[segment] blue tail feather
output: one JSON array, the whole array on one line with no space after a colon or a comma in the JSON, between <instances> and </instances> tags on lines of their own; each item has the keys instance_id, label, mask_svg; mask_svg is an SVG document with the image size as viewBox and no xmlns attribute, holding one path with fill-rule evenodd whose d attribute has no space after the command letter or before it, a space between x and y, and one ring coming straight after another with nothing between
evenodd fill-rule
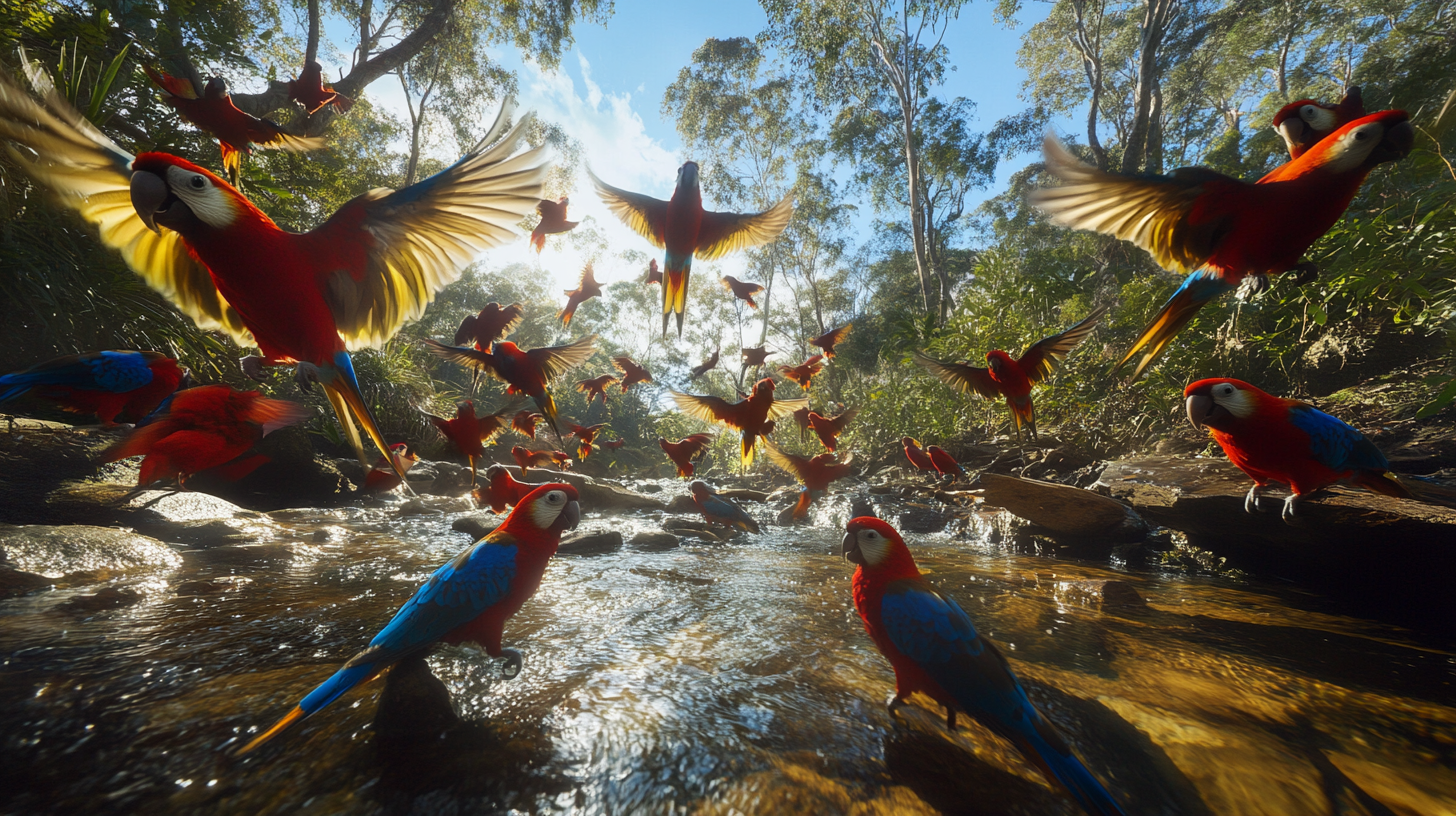
<instances>
[{"instance_id":1,"label":"blue tail feather","mask_svg":"<svg viewBox=\"0 0 1456 816\"><path fill-rule=\"evenodd\" d=\"M308 716L317 712L372 676L378 670L374 664L362 664L341 669L307 695L298 705Z\"/></svg>"},{"instance_id":2,"label":"blue tail feather","mask_svg":"<svg viewBox=\"0 0 1456 816\"><path fill-rule=\"evenodd\" d=\"M1049 744L1040 735L1033 732L1028 735L1022 735L1023 753L1034 752L1045 763L1047 771L1059 781L1086 812L1095 816L1124 816L1125 812L1106 789L1090 772L1075 754L1068 750L1064 752Z\"/></svg>"}]
</instances>

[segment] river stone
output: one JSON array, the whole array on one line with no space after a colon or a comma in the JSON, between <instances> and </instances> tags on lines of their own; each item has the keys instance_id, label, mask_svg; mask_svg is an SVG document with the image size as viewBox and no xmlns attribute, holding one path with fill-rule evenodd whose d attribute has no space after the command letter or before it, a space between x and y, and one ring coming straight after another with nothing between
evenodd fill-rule
<instances>
[{"instance_id":1,"label":"river stone","mask_svg":"<svg viewBox=\"0 0 1456 816\"><path fill-rule=\"evenodd\" d=\"M454 710L448 690L444 683L434 676L424 656L417 655L403 659L390 669L385 679L384 687L378 699L373 729L381 740L434 738L460 725L461 721Z\"/></svg>"},{"instance_id":2,"label":"river stone","mask_svg":"<svg viewBox=\"0 0 1456 816\"><path fill-rule=\"evenodd\" d=\"M663 551L680 547L680 542L678 537L666 532L656 531L644 531L636 534L626 542L627 546L638 550L650 552Z\"/></svg>"},{"instance_id":3,"label":"river stone","mask_svg":"<svg viewBox=\"0 0 1456 816\"><path fill-rule=\"evenodd\" d=\"M620 550L623 545L623 537L620 532L613 530L604 530L578 533L563 539L560 543L557 552L561 555L574 555L579 556L604 554Z\"/></svg>"},{"instance_id":4,"label":"river stone","mask_svg":"<svg viewBox=\"0 0 1456 816\"><path fill-rule=\"evenodd\" d=\"M120 589L113 587L106 587L91 595L79 595L59 605L58 610L83 614L127 607L134 605L143 599L141 593L128 589Z\"/></svg>"},{"instance_id":5,"label":"river stone","mask_svg":"<svg viewBox=\"0 0 1456 816\"><path fill-rule=\"evenodd\" d=\"M703 521L675 518L669 518L663 522L663 529L684 536L694 537L716 542L730 539L742 534L741 531L735 528L712 524Z\"/></svg>"},{"instance_id":6,"label":"river stone","mask_svg":"<svg viewBox=\"0 0 1456 816\"><path fill-rule=\"evenodd\" d=\"M699 511L691 495L677 495L666 505L666 512L670 514L678 514L697 515Z\"/></svg>"},{"instance_id":7,"label":"river stone","mask_svg":"<svg viewBox=\"0 0 1456 816\"><path fill-rule=\"evenodd\" d=\"M78 572L121 572L139 569L173 568L181 564L181 556L159 540L127 530L86 525L26 525L0 527L0 549L14 568L52 578Z\"/></svg>"},{"instance_id":8,"label":"river stone","mask_svg":"<svg viewBox=\"0 0 1456 816\"><path fill-rule=\"evenodd\" d=\"M986 504L1002 508L1057 535L1077 537L1107 537L1110 541L1121 542L1141 541L1148 532L1148 525L1130 508L1117 500L1086 490L1065 485L984 472L980 477Z\"/></svg>"},{"instance_id":9,"label":"river stone","mask_svg":"<svg viewBox=\"0 0 1456 816\"><path fill-rule=\"evenodd\" d=\"M732 500L739 501L767 502L772 494L768 492L746 488L735 488L717 491L719 495Z\"/></svg>"},{"instance_id":10,"label":"river stone","mask_svg":"<svg viewBox=\"0 0 1456 816\"><path fill-rule=\"evenodd\" d=\"M527 473L527 478L522 478L519 467L512 465L501 465L520 481L539 484L558 482L569 484L577 488L583 513L615 513L638 510L667 510L667 503L628 489L618 484L596 479L576 473L534 469Z\"/></svg>"},{"instance_id":11,"label":"river stone","mask_svg":"<svg viewBox=\"0 0 1456 816\"><path fill-rule=\"evenodd\" d=\"M54 585L52 579L33 573L19 570L6 566L0 568L0 599L15 597Z\"/></svg>"},{"instance_id":12,"label":"river stone","mask_svg":"<svg viewBox=\"0 0 1456 816\"><path fill-rule=\"evenodd\" d=\"M451 524L451 530L464 533L477 540L492 532L503 522L505 517L489 513L476 513L456 518Z\"/></svg>"},{"instance_id":13,"label":"river stone","mask_svg":"<svg viewBox=\"0 0 1456 816\"><path fill-rule=\"evenodd\" d=\"M123 501L134 490L124 485L105 483L73 483L56 490L46 499L46 513L54 518L85 524L131 527L141 533L164 541L195 547L208 547L270 540L277 536L278 529L272 520L260 513L246 509L213 495L191 491L173 492L157 490L142 491Z\"/></svg>"},{"instance_id":14,"label":"river stone","mask_svg":"<svg viewBox=\"0 0 1456 816\"><path fill-rule=\"evenodd\" d=\"M941 532L947 527L952 516L941 509L911 504L905 509L900 511L896 517L895 526L902 533L924 534Z\"/></svg>"},{"instance_id":15,"label":"river stone","mask_svg":"<svg viewBox=\"0 0 1456 816\"><path fill-rule=\"evenodd\" d=\"M637 488L639 492L646 494L654 494L662 492L664 489L661 485L649 482L641 485Z\"/></svg>"},{"instance_id":16,"label":"river stone","mask_svg":"<svg viewBox=\"0 0 1456 816\"><path fill-rule=\"evenodd\" d=\"M1146 601L1131 583L1119 580L1085 580L1079 581L1062 582L1057 585L1056 592L1060 601L1095 607L1103 611L1126 611L1146 607Z\"/></svg>"}]
</instances>

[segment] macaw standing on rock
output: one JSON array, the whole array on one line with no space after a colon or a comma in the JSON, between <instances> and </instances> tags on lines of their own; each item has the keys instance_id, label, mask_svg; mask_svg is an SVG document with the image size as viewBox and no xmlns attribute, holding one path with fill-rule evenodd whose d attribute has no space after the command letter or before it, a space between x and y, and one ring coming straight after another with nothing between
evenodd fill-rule
<instances>
[{"instance_id":1,"label":"macaw standing on rock","mask_svg":"<svg viewBox=\"0 0 1456 816\"><path fill-rule=\"evenodd\" d=\"M326 147L327 141L322 137L304 137L285 132L276 122L255 117L237 108L230 97L225 80L220 77L209 78L200 97L190 80L169 75L144 65L144 71L162 92L162 101L177 112L183 120L218 139L224 168L232 186L238 187L242 155L250 153L253 146L292 152L304 152Z\"/></svg>"},{"instance_id":2,"label":"macaw standing on rock","mask_svg":"<svg viewBox=\"0 0 1456 816\"><path fill-rule=\"evenodd\" d=\"M809 340L809 344L820 348L823 352L823 356L826 360L834 358L836 345L842 343L852 328L853 323L848 323L842 326L830 330L819 336Z\"/></svg>"},{"instance_id":3,"label":"macaw standing on rock","mask_svg":"<svg viewBox=\"0 0 1456 816\"><path fill-rule=\"evenodd\" d=\"M1022 441L1022 426L1026 426L1030 440L1035 441L1037 437L1031 388L1049 377L1068 354L1091 334L1106 311L1105 307L1098 307L1082 320L1062 333L1044 338L1023 351L1019 361L998 348L987 353L988 367L982 368L959 362L940 361L916 350L912 355L917 363L949 385L963 392L975 392L986 398L1004 397L1012 413L1018 442Z\"/></svg>"},{"instance_id":4,"label":"macaw standing on rock","mask_svg":"<svg viewBox=\"0 0 1456 816\"><path fill-rule=\"evenodd\" d=\"M94 415L105 425L139 422L172 395L184 381L184 371L174 359L155 351L110 350L58 357L24 370L0 377L0 403L28 394L54 402L66 411Z\"/></svg>"},{"instance_id":5,"label":"macaw standing on rock","mask_svg":"<svg viewBox=\"0 0 1456 816\"><path fill-rule=\"evenodd\" d=\"M481 370L506 383L508 394L520 393L531 397L559 440L561 439L556 407L547 385L570 369L586 361L594 351L595 335L590 335L567 345L522 351L511 341L495 341L490 352L465 347L449 346L427 338L424 342L431 352L444 359Z\"/></svg>"},{"instance_id":6,"label":"macaw standing on rock","mask_svg":"<svg viewBox=\"0 0 1456 816\"><path fill-rule=\"evenodd\" d=\"M291 402L264 398L259 391L239 392L226 385L210 385L185 390L175 394L165 414L138 428L103 454L100 461L111 462L133 456L143 456L137 487L142 488L175 479L179 487L185 487L186 479L200 472L220 468L218 474L231 481L241 478L268 460L262 455L245 456L259 440L274 430L301 422L312 414L312 409Z\"/></svg>"},{"instance_id":7,"label":"macaw standing on rock","mask_svg":"<svg viewBox=\"0 0 1456 816\"><path fill-rule=\"evenodd\" d=\"M737 299L743 301L753 309L759 309L757 302L753 299L753 295L763 291L765 287L759 284L739 280L735 277L725 275L720 278L720 283Z\"/></svg>"},{"instance_id":8,"label":"macaw standing on rock","mask_svg":"<svg viewBox=\"0 0 1456 816\"><path fill-rule=\"evenodd\" d=\"M917 470L935 472L939 472L931 458L920 446L919 441L907 436L900 440L907 458Z\"/></svg>"},{"instance_id":9,"label":"macaw standing on rock","mask_svg":"<svg viewBox=\"0 0 1456 816\"><path fill-rule=\"evenodd\" d=\"M1190 273L1121 360L1117 369L1139 356L1132 378L1139 377L1202 306L1250 278L1255 292L1268 288L1268 276L1292 270L1314 275L1318 268L1300 260L1306 250L1339 220L1373 167L1405 157L1414 145L1414 130L1405 111L1389 110L1349 122L1296 158L1252 184L1203 168L1184 168L1167 175L1118 175L1083 164L1050 135L1043 146L1048 170L1066 183L1034 191L1028 199L1049 215L1053 223L1133 241L1166 269Z\"/></svg>"},{"instance_id":10,"label":"macaw standing on rock","mask_svg":"<svg viewBox=\"0 0 1456 816\"><path fill-rule=\"evenodd\" d=\"M1390 497L1412 498L1410 491L1390 473L1386 457L1360 431L1304 402L1274 396L1238 379L1216 378L1192 382L1184 391L1186 412L1194 427L1209 427L1215 440L1235 465L1255 480L1244 502L1247 513L1258 512L1260 493L1271 481L1289 485L1292 492L1283 505L1282 519L1294 525L1300 502L1334 483L1355 485Z\"/></svg>"},{"instance_id":11,"label":"macaw standing on rock","mask_svg":"<svg viewBox=\"0 0 1456 816\"><path fill-rule=\"evenodd\" d=\"M303 68L297 79L288 82L288 98L302 106L309 115L313 115L326 106L332 104L338 114L346 113L353 105L353 100L324 84L321 65L316 61L310 61Z\"/></svg>"},{"instance_id":12,"label":"macaw standing on rock","mask_svg":"<svg viewBox=\"0 0 1456 816\"><path fill-rule=\"evenodd\" d=\"M687 162L680 167L672 199L665 201L611 187L589 172L599 196L619 219L657 247L665 249L663 292L663 337L667 334L669 315L676 314L678 333L681 338L691 265L694 257L710 260L774 240L788 224L793 212L791 193L766 212L752 214L717 213L704 210L699 186L699 169L695 162Z\"/></svg>"},{"instance_id":13,"label":"macaw standing on rock","mask_svg":"<svg viewBox=\"0 0 1456 816\"><path fill-rule=\"evenodd\" d=\"M784 378L793 382L800 386L802 390L806 391L810 389L813 377L823 370L822 355L814 355L797 366L780 366L779 371Z\"/></svg>"},{"instance_id":14,"label":"macaw standing on rock","mask_svg":"<svg viewBox=\"0 0 1456 816\"><path fill-rule=\"evenodd\" d=\"M677 442L670 442L664 438L658 438L659 445L676 467L676 474L682 478L691 478L695 471L695 462L703 456L712 442L712 436L705 432L688 436Z\"/></svg>"},{"instance_id":15,"label":"macaw standing on rock","mask_svg":"<svg viewBox=\"0 0 1456 816\"><path fill-rule=\"evenodd\" d=\"M1291 160L1297 159L1305 152L1343 125L1366 116L1359 86L1351 86L1339 104L1331 106L1308 99L1298 100L1283 107L1273 118L1272 127L1284 141L1289 152Z\"/></svg>"},{"instance_id":16,"label":"macaw standing on rock","mask_svg":"<svg viewBox=\"0 0 1456 816\"><path fill-rule=\"evenodd\" d=\"M508 406L495 413L480 417L476 416L473 401L465 400L457 404L457 411L454 419L447 419L427 413L425 417L437 428L468 461L472 475L471 487L475 487L478 463L484 458L484 444L489 442L506 429L505 414L513 410L515 406Z\"/></svg>"},{"instance_id":17,"label":"macaw standing on rock","mask_svg":"<svg viewBox=\"0 0 1456 816\"><path fill-rule=\"evenodd\" d=\"M824 496L831 482L850 476L852 455L840 463L833 453L820 454L811 458L788 453L769 440L765 439L765 447L770 459L778 466L803 484L804 488L790 514L795 521L807 518L808 510L813 501Z\"/></svg>"},{"instance_id":18,"label":"macaw standing on rock","mask_svg":"<svg viewBox=\"0 0 1456 816\"><path fill-rule=\"evenodd\" d=\"M0 80L0 136L29 149L11 152L17 163L100 231L102 242L119 251L129 266L202 328L222 330L242 346L257 346L263 356L244 358L244 371L261 378L263 365L294 364L302 378L322 384L357 458L366 465L356 420L386 457L390 452L359 388L348 351L382 344L413 318L481 252L514 236L514 224L536 203L547 169L541 148L512 155L523 141L530 116L505 133L506 111L477 148L449 168L402 190L375 189L351 200L320 226L307 233L286 232L224 180L181 158L162 153L127 154L71 108L42 74L32 67L30 76L44 98L44 105Z\"/></svg>"},{"instance_id":19,"label":"macaw standing on rock","mask_svg":"<svg viewBox=\"0 0 1456 816\"><path fill-rule=\"evenodd\" d=\"M524 659L518 651L502 648L503 626L538 589L550 558L556 553L563 531L574 529L581 519L577 490L570 485L555 483L540 485L517 505L501 526L438 568L366 647L308 695L282 719L237 752L246 754L408 657L424 654L437 643L454 644L473 642L481 645L491 658L504 658L503 675L509 680L519 675Z\"/></svg>"},{"instance_id":20,"label":"macaw standing on rock","mask_svg":"<svg viewBox=\"0 0 1456 816\"><path fill-rule=\"evenodd\" d=\"M563 197L555 202L543 199L538 203L536 208L541 218L530 234L530 243L535 247L538 254L543 251L546 235L565 233L576 227L579 222L565 220L570 199Z\"/></svg>"},{"instance_id":21,"label":"macaw standing on rock","mask_svg":"<svg viewBox=\"0 0 1456 816\"><path fill-rule=\"evenodd\" d=\"M647 369L634 361L628 356L618 356L611 359L613 365L622 375L620 386L622 392L626 392L632 385L640 383L653 383L653 377Z\"/></svg>"},{"instance_id":22,"label":"macaw standing on rock","mask_svg":"<svg viewBox=\"0 0 1456 816\"><path fill-rule=\"evenodd\" d=\"M396 468L407 473L418 460L418 456L413 452L408 443L397 443L391 446L391 458L380 457L366 474L361 492L371 494L391 492L403 483L396 473Z\"/></svg>"},{"instance_id":23,"label":"macaw standing on rock","mask_svg":"<svg viewBox=\"0 0 1456 816\"><path fill-rule=\"evenodd\" d=\"M568 327L577 308L583 301L602 296L602 290L600 286L594 279L593 265L589 260L584 267L578 288L563 292L569 297L566 305L558 315L564 327Z\"/></svg>"},{"instance_id":24,"label":"macaw standing on rock","mask_svg":"<svg viewBox=\"0 0 1456 816\"><path fill-rule=\"evenodd\" d=\"M961 465L946 451L942 447L931 445L925 450L935 469L943 477L948 477L951 481L968 476Z\"/></svg>"},{"instance_id":25,"label":"macaw standing on rock","mask_svg":"<svg viewBox=\"0 0 1456 816\"><path fill-rule=\"evenodd\" d=\"M847 424L852 421L858 415L858 409L850 409L832 417L827 417L812 411L807 413L807 424L816 434L826 449L832 453L836 451L838 438Z\"/></svg>"},{"instance_id":26,"label":"macaw standing on rock","mask_svg":"<svg viewBox=\"0 0 1456 816\"><path fill-rule=\"evenodd\" d=\"M689 487L695 505L706 521L754 533L760 533L760 526L754 518L730 500L721 496L711 489L705 482L699 480L691 483Z\"/></svg>"},{"instance_id":27,"label":"macaw standing on rock","mask_svg":"<svg viewBox=\"0 0 1456 816\"><path fill-rule=\"evenodd\" d=\"M914 692L924 693L946 709L948 729L955 730L957 712L964 712L1013 745L1028 762L1040 770L1050 782L1065 789L1089 815L1108 816L1125 813L1107 790L1095 779L1048 720L1035 708L1007 661L995 644L983 637L955 600L932 589L923 580L912 555L898 531L882 520L865 516L850 520L842 543L844 557L856 566L852 581L853 602L869 636L894 669L896 688L888 707L893 713Z\"/></svg>"},{"instance_id":28,"label":"macaw standing on rock","mask_svg":"<svg viewBox=\"0 0 1456 816\"><path fill-rule=\"evenodd\" d=\"M562 451L531 451L519 445L513 447L511 451L512 456L520 468L522 477L525 477L530 467L538 467L553 466L563 471L570 471L570 456Z\"/></svg>"},{"instance_id":29,"label":"macaw standing on rock","mask_svg":"<svg viewBox=\"0 0 1456 816\"><path fill-rule=\"evenodd\" d=\"M763 378L754 387L752 394L734 404L714 396L684 394L674 391L669 392L679 409L690 416L706 421L719 423L741 431L742 437L741 464L745 471L752 464L756 439L771 433L775 420L791 415L798 408L808 406L807 398L784 400L774 398L775 385L771 378Z\"/></svg>"},{"instance_id":30,"label":"macaw standing on rock","mask_svg":"<svg viewBox=\"0 0 1456 816\"><path fill-rule=\"evenodd\" d=\"M500 514L521 502L524 498L541 485L536 483L525 483L514 478L504 466L492 465L485 473L485 485L472 490L472 495L479 506L487 506L494 514Z\"/></svg>"}]
</instances>

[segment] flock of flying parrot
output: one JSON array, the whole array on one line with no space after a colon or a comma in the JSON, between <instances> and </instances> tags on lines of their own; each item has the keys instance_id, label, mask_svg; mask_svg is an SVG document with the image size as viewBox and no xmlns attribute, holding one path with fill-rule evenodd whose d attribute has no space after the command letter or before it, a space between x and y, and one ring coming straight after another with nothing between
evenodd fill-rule
<instances>
[{"instance_id":1,"label":"flock of flying parrot","mask_svg":"<svg viewBox=\"0 0 1456 816\"><path fill-rule=\"evenodd\" d=\"M540 217L529 239L539 254L547 235L568 232L567 202L542 199L549 157L523 143L529 115L511 125L509 105L475 148L444 171L400 190L376 189L354 198L309 233L282 230L238 189L243 157L254 147L299 151L323 147L324 138L299 136L235 108L220 77L202 88L147 67L163 101L184 120L218 138L227 180L183 157L157 152L130 155L68 105L45 74L21 55L34 94L0 79L0 134L11 157L62 204L76 211L138 275L204 329L218 330L260 354L242 359L243 371L261 381L265 367L291 365L300 383L321 385L353 450L364 461L361 429L384 455L367 477L366 490L394 490L415 458L407 445L387 445L360 391L349 352L388 341L484 251L510 240L533 211ZM1291 160L1252 184L1200 167L1137 177L1102 171L1082 163L1050 135L1045 142L1046 169L1063 183L1034 191L1030 200L1057 224L1131 240L1166 268L1190 273L1122 359L1139 377L1203 305L1243 283L1258 291L1277 273L1316 274L1302 254L1339 219L1372 168L1410 152L1414 129L1398 109L1366 115L1357 88L1336 106L1305 99L1285 107L1274 121ZM429 417L469 462L476 500L507 517L500 527L439 568L367 646L273 726L241 749L247 753L402 660L440 643L478 642L514 678L523 665L520 654L502 647L503 625L535 591L562 535L580 520L578 493L569 484L524 482L530 467L569 467L563 451L512 448L522 479L495 465L476 483L486 443L511 430L535 441L538 421L564 439L550 384L592 356L594 336L556 347L523 349L506 338L523 318L520 305L489 304L463 322L451 343L425 341L437 356L503 381L513 402L485 417L464 401L453 418ZM867 631L896 673L892 710L917 691L945 706L950 729L963 711L1006 739L1091 814L1124 812L1031 702L997 647L982 637L955 601L924 584L903 538L879 518L859 517L847 523L843 556L855 564L853 598ZM301 406L223 385L192 386L175 360L154 351L105 350L63 357L0 378L0 402L29 393L104 422L137 426L104 459L143 456L138 487L176 483L205 472L238 479L265 461L252 447L269 431L307 418ZM1292 488L1283 516L1293 522L1300 500L1333 483L1353 484L1391 495L1407 495L1380 452L1353 427L1304 403L1273 396L1237 379L1209 379L1187 386L1186 411L1254 481L1245 507L1254 513L1261 489L1276 481ZM696 164L687 161L666 201L591 180L610 211L665 254L651 263L646 284L661 286L664 337L674 314L681 335L693 258L711 259L774 240L793 216L790 197L755 215L704 210ZM687 415L738 431L745 469L762 441L770 459L805 485L790 515L797 520L852 464L838 455L838 438L857 413L851 408L831 416L810 410L808 397L780 398L776 379L764 376L737 400L671 391L672 401ZM1031 393L1097 326L1103 307L1066 330L1029 346L1018 358L990 350L985 368L914 353L915 362L958 390L1007 401L1018 441L1037 434ZM688 488L705 519L757 533L758 521L700 479ZM646 369L625 355L612 359L616 372L577 382L590 402L653 380ZM778 372L806 394L851 328L847 324L808 341L822 352ZM328 88L314 62L290 86L292 98L308 113L329 105L344 113L352 102ZM913 466L954 480L965 473L948 451L904 437L904 453ZM686 480L713 439L701 433L658 444ZM790 417L827 450L812 458L789 453L770 439L777 423ZM558 318L567 327L580 303L603 293L589 264ZM756 310L759 285L724 276L724 289ZM569 427L583 460L593 451L600 425ZM772 351L744 348L743 369L764 367ZM720 363L717 350L691 374L694 380Z\"/></svg>"}]
</instances>

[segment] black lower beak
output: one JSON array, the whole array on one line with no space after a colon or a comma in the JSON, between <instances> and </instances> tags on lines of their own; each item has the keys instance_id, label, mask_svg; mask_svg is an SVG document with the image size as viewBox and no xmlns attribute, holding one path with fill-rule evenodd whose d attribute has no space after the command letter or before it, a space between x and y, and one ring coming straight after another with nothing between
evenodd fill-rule
<instances>
[{"instance_id":1,"label":"black lower beak","mask_svg":"<svg viewBox=\"0 0 1456 816\"><path fill-rule=\"evenodd\" d=\"M574 530L579 524L581 517L580 507L578 501L570 501L563 511L563 515L566 519L565 530Z\"/></svg>"},{"instance_id":2,"label":"black lower beak","mask_svg":"<svg viewBox=\"0 0 1456 816\"><path fill-rule=\"evenodd\" d=\"M151 172L138 171L133 173L130 182L130 198L136 212L146 226L154 232L159 232L156 216L166 212L170 204L171 192L163 178Z\"/></svg>"},{"instance_id":3,"label":"black lower beak","mask_svg":"<svg viewBox=\"0 0 1456 816\"><path fill-rule=\"evenodd\" d=\"M857 545L853 533L847 532L842 541L842 553L845 560L858 565L863 565L865 562L863 555Z\"/></svg>"},{"instance_id":4,"label":"black lower beak","mask_svg":"<svg viewBox=\"0 0 1456 816\"><path fill-rule=\"evenodd\" d=\"M1403 121L1387 130L1380 144L1376 150L1375 156L1377 163L1393 161L1405 158L1413 149L1415 137L1414 126L1408 121Z\"/></svg>"}]
</instances>

